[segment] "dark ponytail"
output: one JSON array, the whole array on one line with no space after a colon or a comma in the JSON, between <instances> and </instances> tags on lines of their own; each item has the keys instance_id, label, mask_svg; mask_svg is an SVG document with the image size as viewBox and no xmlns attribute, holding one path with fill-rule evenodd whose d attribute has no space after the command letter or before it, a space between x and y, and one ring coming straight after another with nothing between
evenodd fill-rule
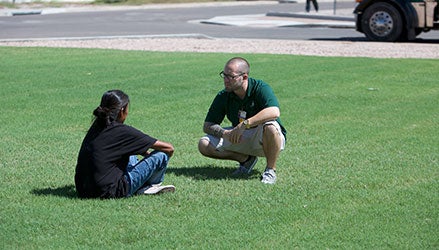
<instances>
[{"instance_id":1,"label":"dark ponytail","mask_svg":"<svg viewBox=\"0 0 439 250\"><path fill-rule=\"evenodd\" d=\"M95 120L94 124L99 127L103 128L109 126L113 121L117 120L120 112L125 109L129 102L129 97L123 91L119 90L111 90L106 92L102 96L100 105L93 112L94 117L95 115Z\"/></svg>"}]
</instances>

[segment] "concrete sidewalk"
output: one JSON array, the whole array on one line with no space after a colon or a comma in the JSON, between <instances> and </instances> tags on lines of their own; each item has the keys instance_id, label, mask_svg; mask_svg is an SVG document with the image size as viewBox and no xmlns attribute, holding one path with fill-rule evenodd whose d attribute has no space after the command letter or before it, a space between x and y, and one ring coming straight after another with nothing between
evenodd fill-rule
<instances>
[{"instance_id":1,"label":"concrete sidewalk","mask_svg":"<svg viewBox=\"0 0 439 250\"><path fill-rule=\"evenodd\" d=\"M319 27L342 28L355 28L355 19L351 9L338 9L335 16L332 11L321 11L317 13L295 12L270 12L265 14L253 15L218 16L207 20L194 20L191 22L197 22L207 24L239 26L254 27Z\"/></svg>"}]
</instances>

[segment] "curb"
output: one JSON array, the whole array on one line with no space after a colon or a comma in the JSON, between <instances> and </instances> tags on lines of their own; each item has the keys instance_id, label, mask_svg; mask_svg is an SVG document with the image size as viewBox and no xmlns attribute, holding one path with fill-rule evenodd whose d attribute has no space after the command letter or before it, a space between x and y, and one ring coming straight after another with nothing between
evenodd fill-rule
<instances>
[{"instance_id":1,"label":"curb","mask_svg":"<svg viewBox=\"0 0 439 250\"><path fill-rule=\"evenodd\" d=\"M31 15L38 15L42 14L42 10L24 10L24 9L22 10L10 11L6 13L6 16L14 16Z\"/></svg>"},{"instance_id":2,"label":"curb","mask_svg":"<svg viewBox=\"0 0 439 250\"><path fill-rule=\"evenodd\" d=\"M354 22L355 18L354 17L344 16L336 16L322 15L308 14L294 13L274 12L269 12L265 15L267 16L284 17L285 17L308 19L326 20L343 21Z\"/></svg>"}]
</instances>

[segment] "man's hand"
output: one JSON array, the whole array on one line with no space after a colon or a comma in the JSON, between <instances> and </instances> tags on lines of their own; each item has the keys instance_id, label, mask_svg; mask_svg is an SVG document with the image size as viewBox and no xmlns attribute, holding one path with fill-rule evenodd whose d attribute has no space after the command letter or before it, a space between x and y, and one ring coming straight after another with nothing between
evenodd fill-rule
<instances>
[{"instance_id":1,"label":"man's hand","mask_svg":"<svg viewBox=\"0 0 439 250\"><path fill-rule=\"evenodd\" d=\"M231 143L235 144L240 142L242 135L245 129L245 126L241 123L237 125L237 126L230 130L227 130L225 131L223 136L231 142Z\"/></svg>"}]
</instances>

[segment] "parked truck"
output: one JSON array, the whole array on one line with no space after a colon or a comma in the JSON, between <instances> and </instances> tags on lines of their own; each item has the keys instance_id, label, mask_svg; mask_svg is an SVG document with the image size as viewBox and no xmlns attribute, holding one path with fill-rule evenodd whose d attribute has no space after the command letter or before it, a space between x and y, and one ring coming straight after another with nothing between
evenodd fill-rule
<instances>
[{"instance_id":1,"label":"parked truck","mask_svg":"<svg viewBox=\"0 0 439 250\"><path fill-rule=\"evenodd\" d=\"M439 14L438 12L439 0L356 0L357 4L354 10L356 18L356 30L364 34L369 40L390 42L401 41L407 41L414 40L420 33L432 30L439 30Z\"/></svg>"}]
</instances>

